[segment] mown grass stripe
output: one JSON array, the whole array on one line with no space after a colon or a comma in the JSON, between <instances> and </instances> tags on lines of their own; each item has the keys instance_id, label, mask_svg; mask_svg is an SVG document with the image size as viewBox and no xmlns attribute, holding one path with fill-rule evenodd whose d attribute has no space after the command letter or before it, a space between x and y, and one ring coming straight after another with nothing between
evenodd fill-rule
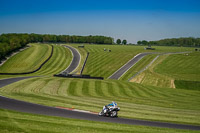
<instances>
[{"instance_id":1,"label":"mown grass stripe","mask_svg":"<svg viewBox=\"0 0 200 133\"><path fill-rule=\"evenodd\" d=\"M90 96L89 91L89 81L84 80L83 82L82 91L83 95L86 96Z\"/></svg>"},{"instance_id":2,"label":"mown grass stripe","mask_svg":"<svg viewBox=\"0 0 200 133\"><path fill-rule=\"evenodd\" d=\"M99 80L95 81L95 90L97 95L100 96L105 96L103 92L102 91L101 81L97 81Z\"/></svg>"},{"instance_id":3,"label":"mown grass stripe","mask_svg":"<svg viewBox=\"0 0 200 133\"><path fill-rule=\"evenodd\" d=\"M71 81L69 85L69 87L67 91L67 94L74 96L76 96L75 93L75 87L77 86L77 82L73 81Z\"/></svg>"}]
</instances>

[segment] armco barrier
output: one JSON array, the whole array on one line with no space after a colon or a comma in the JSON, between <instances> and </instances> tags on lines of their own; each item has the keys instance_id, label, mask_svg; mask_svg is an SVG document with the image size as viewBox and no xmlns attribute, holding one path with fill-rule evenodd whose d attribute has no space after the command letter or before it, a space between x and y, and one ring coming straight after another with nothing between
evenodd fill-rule
<instances>
[{"instance_id":1,"label":"armco barrier","mask_svg":"<svg viewBox=\"0 0 200 133\"><path fill-rule=\"evenodd\" d=\"M89 52L87 52L87 55L83 65L80 73L82 76L82 73L86 64L89 54Z\"/></svg>"},{"instance_id":2,"label":"armco barrier","mask_svg":"<svg viewBox=\"0 0 200 133\"><path fill-rule=\"evenodd\" d=\"M60 74L55 75L57 74L53 75L56 77L70 78L78 78L91 79L98 79L102 80L105 78L101 77L90 77L90 75L76 75L70 74L66 75Z\"/></svg>"},{"instance_id":3,"label":"armco barrier","mask_svg":"<svg viewBox=\"0 0 200 133\"><path fill-rule=\"evenodd\" d=\"M47 59L39 66L40 67L35 70L29 72L17 73L0 73L0 75L16 75L29 74L39 71L46 62L49 61L50 58L52 57L54 48L52 44L51 47L52 45L52 50L50 56L49 55L48 59Z\"/></svg>"}]
</instances>

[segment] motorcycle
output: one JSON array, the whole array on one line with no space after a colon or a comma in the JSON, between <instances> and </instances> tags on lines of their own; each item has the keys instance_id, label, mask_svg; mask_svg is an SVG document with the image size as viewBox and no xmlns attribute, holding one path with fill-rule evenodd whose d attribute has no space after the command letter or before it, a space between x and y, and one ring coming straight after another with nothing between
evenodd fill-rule
<instances>
[{"instance_id":1,"label":"motorcycle","mask_svg":"<svg viewBox=\"0 0 200 133\"><path fill-rule=\"evenodd\" d=\"M119 107L115 107L109 106L111 107L106 106L105 105L100 113L99 111L99 116L105 116L115 118L113 117L118 117L117 114L118 116L118 111L120 111L120 108Z\"/></svg>"}]
</instances>

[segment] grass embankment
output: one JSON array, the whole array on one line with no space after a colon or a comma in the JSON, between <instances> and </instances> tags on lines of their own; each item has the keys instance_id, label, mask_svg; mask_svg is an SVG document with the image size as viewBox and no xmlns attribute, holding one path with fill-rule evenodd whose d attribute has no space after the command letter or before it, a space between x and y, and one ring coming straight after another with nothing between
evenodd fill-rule
<instances>
[{"instance_id":1,"label":"grass embankment","mask_svg":"<svg viewBox=\"0 0 200 133\"><path fill-rule=\"evenodd\" d=\"M171 133L169 132L178 133L196 133L199 131L185 130L173 129L163 128L149 127L143 126L129 125L110 123L98 122L92 121L80 120L65 118L47 116L30 114L11 111L5 110L0 109L0 129L1 133L6 133L10 132L14 133L21 132L35 132L44 133L42 132L49 133L55 132L64 133L69 133L67 132L74 133L80 132L83 133L100 133L104 132L105 133L131 133L133 132L142 133L146 132L151 133Z\"/></svg>"},{"instance_id":2,"label":"grass embankment","mask_svg":"<svg viewBox=\"0 0 200 133\"><path fill-rule=\"evenodd\" d=\"M200 61L198 58L200 54L199 52L192 52L194 53L182 54L168 55L164 55L160 56L150 68L136 77L137 78L132 79L132 81L139 83L150 85L165 87L189 89L194 90L200 90L200 85L199 87L200 81Z\"/></svg>"},{"instance_id":3,"label":"grass embankment","mask_svg":"<svg viewBox=\"0 0 200 133\"><path fill-rule=\"evenodd\" d=\"M67 68L71 62L72 58L72 55L69 49L66 48L59 45L54 45L54 51L53 55L49 61L37 72L32 75L53 75L59 73Z\"/></svg>"},{"instance_id":4,"label":"grass embankment","mask_svg":"<svg viewBox=\"0 0 200 133\"><path fill-rule=\"evenodd\" d=\"M108 45L85 45L86 49L90 54L84 70L83 73L85 74L89 74L92 76L102 77L107 78L113 74L113 73L127 62L142 50L139 49L143 47L135 47L134 46L134 50L132 49L133 47L127 46ZM108 50L104 52L104 48ZM110 48L111 52L107 52Z\"/></svg>"},{"instance_id":5,"label":"grass embankment","mask_svg":"<svg viewBox=\"0 0 200 133\"><path fill-rule=\"evenodd\" d=\"M50 106L57 106L74 108L93 111L98 112L102 109L102 106L114 100L118 103L121 108L119 115L120 117L124 117L141 119L145 119L159 121L165 121L181 123L196 124L200 125L200 105L199 107L200 97L199 99L200 91L194 91L175 89L162 88L149 86L119 81L109 80L105 81L99 80L70 79L60 78L41 78L36 78L24 80L5 87L0 89L0 94L5 96L22 100Z\"/></svg>"},{"instance_id":6,"label":"grass embankment","mask_svg":"<svg viewBox=\"0 0 200 133\"><path fill-rule=\"evenodd\" d=\"M48 62L38 71L34 73L30 74L22 75L0 75L0 78L16 77L21 76L30 76L49 75L53 75L58 73L66 69L69 65L71 63L72 57L70 50L61 46L57 45L53 45L54 47L53 55L52 56ZM30 61L28 62L31 62L37 66L36 68L40 66L43 62L45 59L44 60L40 60L39 65L37 61L39 59L36 59L41 57L39 56L32 56L32 54L28 52L30 52L33 50L39 51L39 54L37 51L36 53L40 55L40 51L42 53L46 53L45 56L46 60L48 58L51 52L51 46L46 44L32 44L32 47L28 48L27 50L23 51L12 57L13 58L10 62L8 59L9 63L8 65L6 61L5 65L9 68L6 69L12 69L13 67L13 73L15 69L12 64L17 64L22 65L20 64L24 62L20 60L26 59L26 56ZM24 71L21 72L25 72L25 70L35 70L32 68L29 69L30 65L24 65ZM48 48L46 52L44 48ZM37 49L34 48L37 47ZM26 51L29 50L31 51ZM33 53L35 53L34 51ZM42 58L44 58L43 56Z\"/></svg>"},{"instance_id":7,"label":"grass embankment","mask_svg":"<svg viewBox=\"0 0 200 133\"><path fill-rule=\"evenodd\" d=\"M160 46L154 47L157 49L155 50L144 50L144 46L133 46L115 45L85 45L85 48L90 54L83 73L86 74L90 74L91 76L95 76L107 78L110 76L121 67L125 64L136 55L139 53L146 52L174 52L189 51L193 50L192 48L168 47L164 47ZM129 76L125 76L124 79L130 78L131 76L127 75ZM110 48L111 52L108 52L108 48L109 50ZM107 49L107 51L104 51L104 48Z\"/></svg>"},{"instance_id":8,"label":"grass embankment","mask_svg":"<svg viewBox=\"0 0 200 133\"><path fill-rule=\"evenodd\" d=\"M155 80L156 85L166 86L164 88L131 83L115 80L94 80L74 79L70 79L47 77L41 77L24 80L10 85L0 89L0 94L9 97L31 102L51 106L73 107L79 109L88 110L98 112L102 109L102 106L114 100L118 103L121 108L118 116L123 117L142 119L180 123L193 124L200 125L200 108L199 104L200 100L199 95L200 91L195 91L176 89L171 89L164 83L169 80L165 80L166 75L156 73L160 76L155 76L150 72L153 72L154 66L165 59L162 55L146 72L150 70L149 77L145 78L153 81ZM9 111L4 111L0 110L0 117L2 118L0 124L0 129L5 132L15 131L32 132L69 132L67 131L76 132L125 132L192 132L186 130L164 129L139 126L134 126L86 121L44 116L36 116L31 114L17 113ZM129 60L138 53L142 52L153 52L150 51L143 50L143 46L91 45L85 45L86 49L90 54L84 73L94 76L102 76L107 78L114 72L122 66ZM53 57L34 75L52 75L65 69L70 63L72 58L69 50L63 47L55 45ZM157 49L154 52L176 52L193 50L190 48L165 47L154 47ZM138 70L150 62L153 57L149 56L142 59L144 62L140 62L134 66ZM111 52L103 52L104 48L113 50ZM133 67L130 72L134 75L135 71ZM130 75L121 78L127 79ZM160 79L162 80L157 81L153 78ZM170 83L171 83L171 78L169 78Z\"/></svg>"},{"instance_id":9,"label":"grass embankment","mask_svg":"<svg viewBox=\"0 0 200 133\"><path fill-rule=\"evenodd\" d=\"M164 60L155 67L155 72L172 77L176 79L182 80L199 81L200 81L200 61L199 56L200 58L200 52L192 52L194 53L183 54L171 55L166 57L165 60Z\"/></svg>"},{"instance_id":10,"label":"grass embankment","mask_svg":"<svg viewBox=\"0 0 200 133\"><path fill-rule=\"evenodd\" d=\"M35 70L50 56L51 52L51 46L46 44L29 44L31 47L17 54L6 61L0 68L0 72L5 73L16 73L29 72Z\"/></svg>"}]
</instances>

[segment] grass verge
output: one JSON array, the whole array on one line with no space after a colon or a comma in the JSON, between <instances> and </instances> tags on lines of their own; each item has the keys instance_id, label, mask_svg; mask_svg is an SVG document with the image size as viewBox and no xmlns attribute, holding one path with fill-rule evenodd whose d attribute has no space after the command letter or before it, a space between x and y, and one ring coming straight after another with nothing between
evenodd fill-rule
<instances>
[{"instance_id":1,"label":"grass verge","mask_svg":"<svg viewBox=\"0 0 200 133\"><path fill-rule=\"evenodd\" d=\"M196 133L199 131L185 130L175 129L161 128L142 126L118 124L110 123L99 122L83 120L79 120L66 118L47 116L30 114L0 109L0 129L1 133L6 133L10 132L15 133L22 132L26 132L33 133L31 132L49 133L55 132L64 133L75 133L79 132L84 133L92 132L99 133L131 133L133 132L142 133L146 132L151 133L171 133L169 132L178 133Z\"/></svg>"}]
</instances>

